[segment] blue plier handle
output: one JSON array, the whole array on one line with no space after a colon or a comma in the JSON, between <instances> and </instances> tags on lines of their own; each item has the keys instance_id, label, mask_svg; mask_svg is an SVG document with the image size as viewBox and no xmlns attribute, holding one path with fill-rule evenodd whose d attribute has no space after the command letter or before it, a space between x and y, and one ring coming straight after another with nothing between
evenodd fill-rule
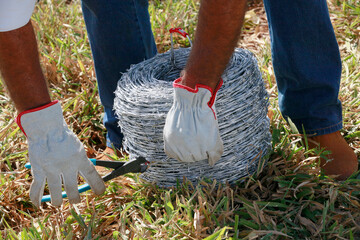
<instances>
[{"instance_id":1,"label":"blue plier handle","mask_svg":"<svg viewBox=\"0 0 360 240\"><path fill-rule=\"evenodd\" d=\"M112 172L106 175L102 178L105 182L124 174L129 173L141 173L146 171L149 163L144 157L139 157L134 160L126 162L114 161L106 161L102 160L90 159L91 162L96 166L100 166L114 169ZM81 193L89 190L92 188L86 183L84 184L79 186L78 189L79 193ZM51 200L51 196L49 195L45 195L44 197L43 195L41 202L50 202ZM30 163L28 163L24 165L27 169L31 169L31 167ZM66 198L67 196L66 192L64 190L62 193L62 198Z\"/></svg>"}]
</instances>

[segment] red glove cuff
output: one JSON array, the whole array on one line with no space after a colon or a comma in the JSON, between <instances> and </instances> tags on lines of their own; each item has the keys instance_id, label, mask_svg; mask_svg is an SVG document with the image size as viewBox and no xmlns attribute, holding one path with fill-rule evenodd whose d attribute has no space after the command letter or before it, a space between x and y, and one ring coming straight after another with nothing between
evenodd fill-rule
<instances>
[{"instance_id":1,"label":"red glove cuff","mask_svg":"<svg viewBox=\"0 0 360 240\"><path fill-rule=\"evenodd\" d=\"M51 106L56 105L54 104L58 103L58 100L54 100L56 101L53 101L45 105L32 109L21 112L16 118L15 120L18 125L23 133L24 133L26 137L27 136L21 124L21 117L26 114L29 113L30 113L42 110Z\"/></svg>"},{"instance_id":2,"label":"red glove cuff","mask_svg":"<svg viewBox=\"0 0 360 240\"><path fill-rule=\"evenodd\" d=\"M193 93L197 93L199 89L200 88L204 88L210 91L211 93L211 98L208 104L208 105L211 109L215 101L216 95L218 91L221 87L223 84L223 80L221 79L214 91L208 86L206 85L200 84L196 84L194 89L190 87L178 83L183 79L180 77L173 82L173 87L176 88L181 88Z\"/></svg>"}]
</instances>

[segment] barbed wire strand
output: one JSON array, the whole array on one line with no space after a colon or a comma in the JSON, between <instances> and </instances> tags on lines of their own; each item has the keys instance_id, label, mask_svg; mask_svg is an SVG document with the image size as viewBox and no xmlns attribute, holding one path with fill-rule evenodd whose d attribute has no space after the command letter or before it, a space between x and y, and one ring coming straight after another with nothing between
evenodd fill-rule
<instances>
[{"instance_id":1,"label":"barbed wire strand","mask_svg":"<svg viewBox=\"0 0 360 240\"><path fill-rule=\"evenodd\" d=\"M211 168L207 160L191 163L184 163L168 157L164 154L163 137L163 132L166 116L173 103L173 81L178 78L185 65L190 52L190 48L181 48L174 51L176 64L170 63L170 51L156 56L133 66L126 72L118 82L117 90L115 92L114 109L119 120L119 125L124 135L123 147L129 154L131 159L143 155L151 164L147 171L141 175L144 180L155 183L161 187L173 187L185 177L194 184L198 183L200 179L214 179L222 183L228 182L233 183L255 172L259 163L269 152L271 148L271 135L269 129L270 124L267 114L269 99L256 59L252 53L243 49L236 49L222 77L224 82L218 93L215 105L219 124L219 129L224 145L224 152L220 160Z\"/></svg>"}]
</instances>

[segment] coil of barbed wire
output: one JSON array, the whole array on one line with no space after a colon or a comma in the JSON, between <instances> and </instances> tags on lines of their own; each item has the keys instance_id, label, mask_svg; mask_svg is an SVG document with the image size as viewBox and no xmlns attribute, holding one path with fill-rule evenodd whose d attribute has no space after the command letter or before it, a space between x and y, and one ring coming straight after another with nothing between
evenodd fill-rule
<instances>
[{"instance_id":1,"label":"coil of barbed wire","mask_svg":"<svg viewBox=\"0 0 360 240\"><path fill-rule=\"evenodd\" d=\"M119 125L124 135L123 147L128 152L131 159L143 155L151 164L147 171L141 175L142 179L156 184L161 187L175 186L185 178L196 185L201 179L208 179L223 183L227 182L233 183L255 172L259 166L259 162L266 163L266 157L271 148L271 135L269 129L270 123L267 116L268 102L268 94L265 88L261 73L257 65L257 60L250 51L236 48L225 71L222 76L224 83L218 92L217 99L215 104L221 137L224 145L224 152L220 160L212 168L206 160L190 163L184 163L168 157L164 154L163 137L163 132L166 116L172 105L173 99L173 81L178 78L187 61L191 48L181 48L173 51L175 63L170 60L171 56L170 51L156 56L133 66L126 72L118 82L117 90L115 92L114 109L118 118Z\"/></svg>"}]
</instances>

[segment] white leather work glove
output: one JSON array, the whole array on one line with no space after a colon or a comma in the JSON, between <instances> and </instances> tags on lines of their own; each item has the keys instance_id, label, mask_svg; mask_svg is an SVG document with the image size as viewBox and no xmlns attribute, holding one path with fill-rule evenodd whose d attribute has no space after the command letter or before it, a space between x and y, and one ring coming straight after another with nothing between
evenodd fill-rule
<instances>
[{"instance_id":1,"label":"white leather work glove","mask_svg":"<svg viewBox=\"0 0 360 240\"><path fill-rule=\"evenodd\" d=\"M174 101L172 106L167 115L163 133L165 153L170 157L182 162L194 162L208 159L209 164L212 166L220 159L223 152L223 143L220 137L214 104L216 99L216 94L218 90L222 85L222 79L214 92L208 86L202 85L196 85L195 89L179 84L181 77L173 82L174 92Z\"/></svg>"},{"instance_id":2,"label":"white leather work glove","mask_svg":"<svg viewBox=\"0 0 360 240\"><path fill-rule=\"evenodd\" d=\"M29 158L31 165L32 174L34 178L30 189L30 197L32 201L36 206L40 205L43 192L46 181L47 181L51 196L51 203L56 206L62 205L62 181L70 202L75 203L80 202L80 196L78 190L78 173L84 178L93 190L95 194L102 194L105 190L104 182L97 172L94 166L88 158L82 144L73 132L67 126L64 120L61 107L57 100L44 106L23 112L18 115L16 121L21 129L27 137Z\"/></svg>"}]
</instances>

